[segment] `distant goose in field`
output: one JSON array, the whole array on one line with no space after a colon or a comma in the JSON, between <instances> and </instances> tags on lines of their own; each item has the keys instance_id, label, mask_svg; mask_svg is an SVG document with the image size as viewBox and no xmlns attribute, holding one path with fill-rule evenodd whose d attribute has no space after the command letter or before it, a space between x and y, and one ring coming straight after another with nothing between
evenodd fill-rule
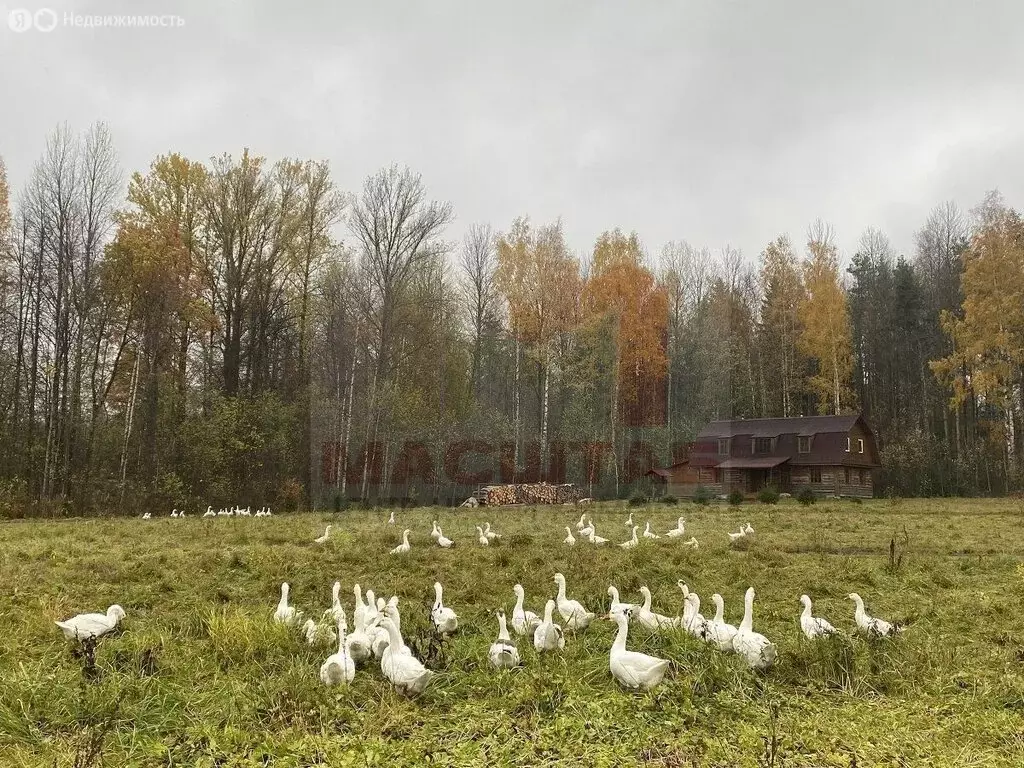
<instances>
[{"instance_id":1,"label":"distant goose in field","mask_svg":"<svg viewBox=\"0 0 1024 768\"><path fill-rule=\"evenodd\" d=\"M251 507L247 507L239 510L238 513L240 516L249 517L251 516Z\"/></svg>"},{"instance_id":2,"label":"distant goose in field","mask_svg":"<svg viewBox=\"0 0 1024 768\"><path fill-rule=\"evenodd\" d=\"M550 599L545 603L544 617L534 631L534 647L539 652L551 651L564 649L565 641L561 626L553 622L553 615L555 608L555 601Z\"/></svg>"},{"instance_id":3,"label":"distant goose in field","mask_svg":"<svg viewBox=\"0 0 1024 768\"><path fill-rule=\"evenodd\" d=\"M630 608L623 606L612 613L611 618L616 622L618 629L610 651L609 660L609 668L612 675L622 686L628 689L646 691L658 685L663 679L669 664L668 660L662 659L635 651L630 651L626 649L629 622L632 612Z\"/></svg>"},{"instance_id":4,"label":"distant goose in field","mask_svg":"<svg viewBox=\"0 0 1024 768\"><path fill-rule=\"evenodd\" d=\"M357 631L362 628L365 621L367 609L366 605L363 600L361 586L357 582L353 587L353 594L355 599L354 618L354 626Z\"/></svg>"},{"instance_id":5,"label":"distant goose in field","mask_svg":"<svg viewBox=\"0 0 1024 768\"><path fill-rule=\"evenodd\" d=\"M679 517L677 521L677 527L666 532L665 536L671 538L682 537L685 533L685 518Z\"/></svg>"},{"instance_id":6,"label":"distant goose in field","mask_svg":"<svg viewBox=\"0 0 1024 768\"><path fill-rule=\"evenodd\" d=\"M432 523L431 539L432 538L436 540L440 538L442 534L436 520L435 519Z\"/></svg>"},{"instance_id":7,"label":"distant goose in field","mask_svg":"<svg viewBox=\"0 0 1024 768\"><path fill-rule=\"evenodd\" d=\"M739 531L735 533L731 532L727 533L730 543L733 543L743 538L747 535L744 529L741 527Z\"/></svg>"},{"instance_id":8,"label":"distant goose in field","mask_svg":"<svg viewBox=\"0 0 1024 768\"><path fill-rule=\"evenodd\" d=\"M640 591L644 599L642 605L634 615L638 622L643 626L648 629L654 630L663 629L679 626L680 622L678 619L653 612L651 609L652 601L652 594L647 586L641 586Z\"/></svg>"},{"instance_id":9,"label":"distant goose in field","mask_svg":"<svg viewBox=\"0 0 1024 768\"><path fill-rule=\"evenodd\" d=\"M480 526L476 526L476 530L478 531L478 541L481 546L488 546L490 542Z\"/></svg>"},{"instance_id":10,"label":"distant goose in field","mask_svg":"<svg viewBox=\"0 0 1024 768\"><path fill-rule=\"evenodd\" d=\"M588 539L596 533L596 529L594 524L592 520L588 520L587 525L583 528L578 530L581 537Z\"/></svg>"},{"instance_id":11,"label":"distant goose in field","mask_svg":"<svg viewBox=\"0 0 1024 768\"><path fill-rule=\"evenodd\" d=\"M177 518L178 516L178 512L176 508L175 507L170 515L171 518Z\"/></svg>"},{"instance_id":12,"label":"distant goose in field","mask_svg":"<svg viewBox=\"0 0 1024 768\"><path fill-rule=\"evenodd\" d=\"M408 529L403 530L402 543L401 543L390 551L390 554L404 554L409 552L411 548L409 541L410 530Z\"/></svg>"},{"instance_id":13,"label":"distant goose in field","mask_svg":"<svg viewBox=\"0 0 1024 768\"><path fill-rule=\"evenodd\" d=\"M355 675L355 664L348 652L347 643L347 620L343 609L337 619L338 650L324 661L320 669L320 679L326 685L338 685L351 682Z\"/></svg>"},{"instance_id":14,"label":"distant goose in field","mask_svg":"<svg viewBox=\"0 0 1024 768\"><path fill-rule=\"evenodd\" d=\"M438 530L437 543L440 547L445 548L450 548L454 546L455 542L444 535L439 528Z\"/></svg>"},{"instance_id":15,"label":"distant goose in field","mask_svg":"<svg viewBox=\"0 0 1024 768\"><path fill-rule=\"evenodd\" d=\"M812 616L812 602L808 595L801 595L800 600L803 606L803 610L800 617L800 625L803 632L808 639L813 639L830 636L836 634L836 630L828 621L823 618Z\"/></svg>"},{"instance_id":16,"label":"distant goose in field","mask_svg":"<svg viewBox=\"0 0 1024 768\"><path fill-rule=\"evenodd\" d=\"M376 623L381 617L378 605L378 601L375 597L373 590L367 589L365 593L366 599L366 608L364 616L364 622L367 627Z\"/></svg>"},{"instance_id":17,"label":"distant goose in field","mask_svg":"<svg viewBox=\"0 0 1024 768\"><path fill-rule=\"evenodd\" d=\"M647 521L645 525L645 529L643 533L643 537L649 539L660 539L661 536L651 531L650 525L650 521Z\"/></svg>"},{"instance_id":18,"label":"distant goose in field","mask_svg":"<svg viewBox=\"0 0 1024 768\"><path fill-rule=\"evenodd\" d=\"M388 524L392 525L396 524L395 515L393 509L390 513L389 519L388 520Z\"/></svg>"},{"instance_id":19,"label":"distant goose in field","mask_svg":"<svg viewBox=\"0 0 1024 768\"><path fill-rule=\"evenodd\" d=\"M902 628L895 624L881 619L872 617L866 613L863 601L860 595L856 593L852 593L847 596L856 603L855 619L858 630L865 635L876 637L890 637L900 632Z\"/></svg>"},{"instance_id":20,"label":"distant goose in field","mask_svg":"<svg viewBox=\"0 0 1024 768\"><path fill-rule=\"evenodd\" d=\"M636 547L639 542L637 536L637 529L638 527L634 525L632 528L632 535L630 539L618 545L624 549L631 549Z\"/></svg>"},{"instance_id":21,"label":"distant goose in field","mask_svg":"<svg viewBox=\"0 0 1024 768\"><path fill-rule=\"evenodd\" d=\"M141 519L146 520L152 519L151 518L151 513L147 512L143 514Z\"/></svg>"},{"instance_id":22,"label":"distant goose in field","mask_svg":"<svg viewBox=\"0 0 1024 768\"><path fill-rule=\"evenodd\" d=\"M272 516L272 512L270 507L268 506L265 511L264 516L264 517L268 517Z\"/></svg>"},{"instance_id":23,"label":"distant goose in field","mask_svg":"<svg viewBox=\"0 0 1024 768\"><path fill-rule=\"evenodd\" d=\"M754 534L754 528L747 522L743 528L744 534L749 535Z\"/></svg>"},{"instance_id":24,"label":"distant goose in field","mask_svg":"<svg viewBox=\"0 0 1024 768\"><path fill-rule=\"evenodd\" d=\"M80 614L66 620L55 622L67 639L80 640L98 638L113 631L126 614L121 606L115 604L108 607L106 613L92 613Z\"/></svg>"},{"instance_id":25,"label":"distant goose in field","mask_svg":"<svg viewBox=\"0 0 1024 768\"><path fill-rule=\"evenodd\" d=\"M217 515L209 505L206 511L203 515L204 518L214 517Z\"/></svg>"},{"instance_id":26,"label":"distant goose in field","mask_svg":"<svg viewBox=\"0 0 1024 768\"><path fill-rule=\"evenodd\" d=\"M335 630L329 624L334 621L332 609L328 609L324 613L320 623L317 622L312 619L308 619L303 626L303 632L309 645L324 644L333 644L337 639L337 635Z\"/></svg>"},{"instance_id":27,"label":"distant goose in field","mask_svg":"<svg viewBox=\"0 0 1024 768\"><path fill-rule=\"evenodd\" d=\"M435 599L431 613L431 618L435 628L440 634L452 634L457 628L458 622L456 613L450 608L444 606L442 598L443 594L442 585L438 582L434 582Z\"/></svg>"},{"instance_id":28,"label":"distant goose in field","mask_svg":"<svg viewBox=\"0 0 1024 768\"><path fill-rule=\"evenodd\" d=\"M639 606L629 603L622 603L619 598L619 592L615 586L610 585L607 590L607 593L611 599L608 615L608 618L611 618L613 613L618 610L625 608L629 609L634 612L639 609Z\"/></svg>"},{"instance_id":29,"label":"distant goose in field","mask_svg":"<svg viewBox=\"0 0 1024 768\"><path fill-rule=\"evenodd\" d=\"M720 594L716 593L711 596L716 608L714 617L705 624L704 639L717 646L720 651L734 652L733 641L738 631L737 627L724 621L724 601Z\"/></svg>"},{"instance_id":30,"label":"distant goose in field","mask_svg":"<svg viewBox=\"0 0 1024 768\"><path fill-rule=\"evenodd\" d=\"M633 516L632 511L625 522L625 526L628 528L632 528L634 524L633 520Z\"/></svg>"},{"instance_id":31,"label":"distant goose in field","mask_svg":"<svg viewBox=\"0 0 1024 768\"><path fill-rule=\"evenodd\" d=\"M564 526L568 536L562 541L569 546L574 546L576 543L576 539L573 535L569 526Z\"/></svg>"},{"instance_id":32,"label":"distant goose in field","mask_svg":"<svg viewBox=\"0 0 1024 768\"><path fill-rule=\"evenodd\" d=\"M683 542L683 546L685 546L695 550L699 549L699 543L696 538L691 536L689 540L685 542Z\"/></svg>"},{"instance_id":33,"label":"distant goose in field","mask_svg":"<svg viewBox=\"0 0 1024 768\"><path fill-rule=\"evenodd\" d=\"M683 628L690 634L696 637L704 638L706 634L707 620L700 612L700 599L696 592L691 592L686 597L684 601Z\"/></svg>"},{"instance_id":34,"label":"distant goose in field","mask_svg":"<svg viewBox=\"0 0 1024 768\"><path fill-rule=\"evenodd\" d=\"M179 519L187 517L186 516L186 512L184 509L180 511L178 517L180 518Z\"/></svg>"},{"instance_id":35,"label":"distant goose in field","mask_svg":"<svg viewBox=\"0 0 1024 768\"><path fill-rule=\"evenodd\" d=\"M341 583L337 580L332 586L332 606L330 610L333 618L335 622L340 621L345 614L340 598ZM346 621L346 630L347 628L347 619Z\"/></svg>"},{"instance_id":36,"label":"distant goose in field","mask_svg":"<svg viewBox=\"0 0 1024 768\"><path fill-rule=\"evenodd\" d=\"M483 533L489 540L500 539L501 535L491 529L491 525L489 522L485 522Z\"/></svg>"},{"instance_id":37,"label":"distant goose in field","mask_svg":"<svg viewBox=\"0 0 1024 768\"><path fill-rule=\"evenodd\" d=\"M315 543L322 544L326 543L329 539L332 526L328 524L323 535L315 539Z\"/></svg>"},{"instance_id":38,"label":"distant goose in field","mask_svg":"<svg viewBox=\"0 0 1024 768\"><path fill-rule=\"evenodd\" d=\"M490 647L488 655L491 664L497 668L511 668L519 665L520 661L519 653L516 647L512 642L508 632L504 610L498 609L496 612L499 624L499 633L497 639Z\"/></svg>"},{"instance_id":39,"label":"distant goose in field","mask_svg":"<svg viewBox=\"0 0 1024 768\"><path fill-rule=\"evenodd\" d=\"M750 586L745 594L743 619L737 633L733 639L733 646L736 651L745 658L749 666L755 669L764 670L770 667L777 657L777 647L764 636L752 630L752 621L753 603L755 595L754 589Z\"/></svg>"},{"instance_id":40,"label":"distant goose in field","mask_svg":"<svg viewBox=\"0 0 1024 768\"><path fill-rule=\"evenodd\" d=\"M415 695L421 693L433 677L433 673L426 669L424 665L410 653L402 652L406 647L399 630L391 619L385 617L381 622L381 627L389 633L389 644L383 652L381 660L381 672L395 686L397 691L405 695Z\"/></svg>"},{"instance_id":41,"label":"distant goose in field","mask_svg":"<svg viewBox=\"0 0 1024 768\"><path fill-rule=\"evenodd\" d=\"M576 525L576 529L582 532L586 525L586 513L582 513L580 518Z\"/></svg>"},{"instance_id":42,"label":"distant goose in field","mask_svg":"<svg viewBox=\"0 0 1024 768\"><path fill-rule=\"evenodd\" d=\"M295 624L300 620L302 613L298 611L292 606L288 604L290 585L285 582L281 584L281 597L277 608L273 616L275 622L291 626Z\"/></svg>"},{"instance_id":43,"label":"distant goose in field","mask_svg":"<svg viewBox=\"0 0 1024 768\"><path fill-rule=\"evenodd\" d=\"M592 521L591 521L589 529L588 540L593 544L598 545L602 545L607 543L609 539L596 535L596 527Z\"/></svg>"},{"instance_id":44,"label":"distant goose in field","mask_svg":"<svg viewBox=\"0 0 1024 768\"><path fill-rule=\"evenodd\" d=\"M582 604L573 599L568 599L566 595L566 583L564 575L557 572L554 576L554 580L557 585L556 603L559 613L565 622L565 629L585 629L595 617L594 613L588 612Z\"/></svg>"},{"instance_id":45,"label":"distant goose in field","mask_svg":"<svg viewBox=\"0 0 1024 768\"><path fill-rule=\"evenodd\" d=\"M523 587L517 583L513 588L516 598L516 602L512 614L512 625L515 632L521 636L535 631L536 627L540 624L540 620L534 612L524 610L525 593Z\"/></svg>"}]
</instances>

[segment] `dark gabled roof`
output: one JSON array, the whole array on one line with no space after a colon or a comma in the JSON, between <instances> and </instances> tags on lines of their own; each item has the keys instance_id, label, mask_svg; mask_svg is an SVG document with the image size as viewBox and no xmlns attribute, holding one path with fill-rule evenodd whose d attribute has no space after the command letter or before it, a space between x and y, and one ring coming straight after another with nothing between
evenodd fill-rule
<instances>
[{"instance_id":1,"label":"dark gabled roof","mask_svg":"<svg viewBox=\"0 0 1024 768\"><path fill-rule=\"evenodd\" d=\"M857 414L846 416L812 416L808 417L741 419L716 421L711 422L698 433L696 440L713 438L738 436L767 437L776 437L783 434L794 434L805 436L827 433L846 433L861 419Z\"/></svg>"}]
</instances>

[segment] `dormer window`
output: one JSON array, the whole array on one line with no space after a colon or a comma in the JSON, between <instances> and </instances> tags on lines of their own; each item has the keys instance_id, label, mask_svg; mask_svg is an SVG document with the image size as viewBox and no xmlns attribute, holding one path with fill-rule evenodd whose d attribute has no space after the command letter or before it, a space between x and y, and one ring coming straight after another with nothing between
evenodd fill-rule
<instances>
[{"instance_id":1,"label":"dormer window","mask_svg":"<svg viewBox=\"0 0 1024 768\"><path fill-rule=\"evenodd\" d=\"M758 454L767 454L772 452L772 438L768 437L759 437L754 439L753 453Z\"/></svg>"},{"instance_id":2,"label":"dormer window","mask_svg":"<svg viewBox=\"0 0 1024 768\"><path fill-rule=\"evenodd\" d=\"M811 436L798 436L798 452L801 454L805 454L810 453L811 447Z\"/></svg>"},{"instance_id":3,"label":"dormer window","mask_svg":"<svg viewBox=\"0 0 1024 768\"><path fill-rule=\"evenodd\" d=\"M729 454L729 438L720 438L718 441L718 454L723 456Z\"/></svg>"}]
</instances>

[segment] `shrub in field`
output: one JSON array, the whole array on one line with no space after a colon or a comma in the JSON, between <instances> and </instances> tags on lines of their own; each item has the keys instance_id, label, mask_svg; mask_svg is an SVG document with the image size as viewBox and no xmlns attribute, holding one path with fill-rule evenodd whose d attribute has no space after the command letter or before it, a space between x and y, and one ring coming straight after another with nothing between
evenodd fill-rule
<instances>
[{"instance_id":1,"label":"shrub in field","mask_svg":"<svg viewBox=\"0 0 1024 768\"><path fill-rule=\"evenodd\" d=\"M675 496L670 494L662 498L662 503L669 505L676 505L678 502L678 498Z\"/></svg>"},{"instance_id":2,"label":"shrub in field","mask_svg":"<svg viewBox=\"0 0 1024 768\"><path fill-rule=\"evenodd\" d=\"M634 494L629 498L628 502L628 506L634 507L637 506L641 506L648 503L648 498L641 494Z\"/></svg>"},{"instance_id":3,"label":"shrub in field","mask_svg":"<svg viewBox=\"0 0 1024 768\"><path fill-rule=\"evenodd\" d=\"M743 493L736 488L729 493L728 498L728 503L733 506L738 506L742 504L744 499Z\"/></svg>"},{"instance_id":4,"label":"shrub in field","mask_svg":"<svg viewBox=\"0 0 1024 768\"><path fill-rule=\"evenodd\" d=\"M813 491L808 486L800 489L796 497L799 502L804 506L815 504L816 500L816 497Z\"/></svg>"},{"instance_id":5,"label":"shrub in field","mask_svg":"<svg viewBox=\"0 0 1024 768\"><path fill-rule=\"evenodd\" d=\"M761 504L777 504L780 497L779 493L774 487L766 487L761 490L758 495L758 499Z\"/></svg>"},{"instance_id":6,"label":"shrub in field","mask_svg":"<svg viewBox=\"0 0 1024 768\"><path fill-rule=\"evenodd\" d=\"M693 498L693 503L700 505L707 505L712 497L711 493L703 486L698 486L695 491Z\"/></svg>"}]
</instances>

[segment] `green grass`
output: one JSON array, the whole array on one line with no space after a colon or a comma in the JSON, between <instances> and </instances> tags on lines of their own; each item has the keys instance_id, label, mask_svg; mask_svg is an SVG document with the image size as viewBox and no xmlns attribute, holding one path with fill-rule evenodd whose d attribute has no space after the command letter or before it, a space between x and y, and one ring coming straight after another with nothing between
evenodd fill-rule
<instances>
[{"instance_id":1,"label":"green grass","mask_svg":"<svg viewBox=\"0 0 1024 768\"><path fill-rule=\"evenodd\" d=\"M920 500L895 503L881 500L858 505L836 500L811 506L633 506L634 519L664 532L681 513L702 547L695 553L666 538L632 550L561 545L565 526L580 517L574 508L398 511L399 526L388 526L382 510L253 519L100 519L13 522L0 525L0 765L7 766L493 765L818 766L1024 766L1024 550L1021 506L1015 501ZM780 662L763 676L691 638L632 629L629 646L673 659L669 679L649 695L620 691L606 669L614 625L600 621L568 640L564 654L540 657L520 638L523 667L500 675L489 668L485 654L498 629L492 610L513 605L512 584L524 584L528 608L540 611L558 570L567 575L569 594L598 612L611 582L628 602L647 583L659 612L677 614L682 604L675 580L684 579L711 611L711 593L723 593L729 620L739 623L745 587L756 588L755 628L779 644ZM270 621L282 580L291 582L293 602L310 614L328 607L332 581L340 580L351 613L351 583L401 598L403 634L425 641L434 579L460 617L460 631L426 661L440 675L424 695L412 701L395 694L376 666L362 667L350 689L327 689L316 674L327 650L314 650ZM820 645L804 642L797 623L801 592L815 599L815 612L847 632L853 627L850 591L859 591L872 614L911 623L896 642L843 637ZM83 611L103 610L116 601L128 611L123 631L98 643L96 676L88 676L52 621ZM625 504L592 507L600 534L625 541ZM488 518L504 538L487 549L475 545L475 526ZM745 546L730 548L724 533L749 520L758 532ZM459 545L442 551L427 538L433 517ZM402 526L413 529L411 554L391 558ZM328 546L312 544L329 520L336 526ZM896 536L898 567L890 565L889 544Z\"/></svg>"}]
</instances>

